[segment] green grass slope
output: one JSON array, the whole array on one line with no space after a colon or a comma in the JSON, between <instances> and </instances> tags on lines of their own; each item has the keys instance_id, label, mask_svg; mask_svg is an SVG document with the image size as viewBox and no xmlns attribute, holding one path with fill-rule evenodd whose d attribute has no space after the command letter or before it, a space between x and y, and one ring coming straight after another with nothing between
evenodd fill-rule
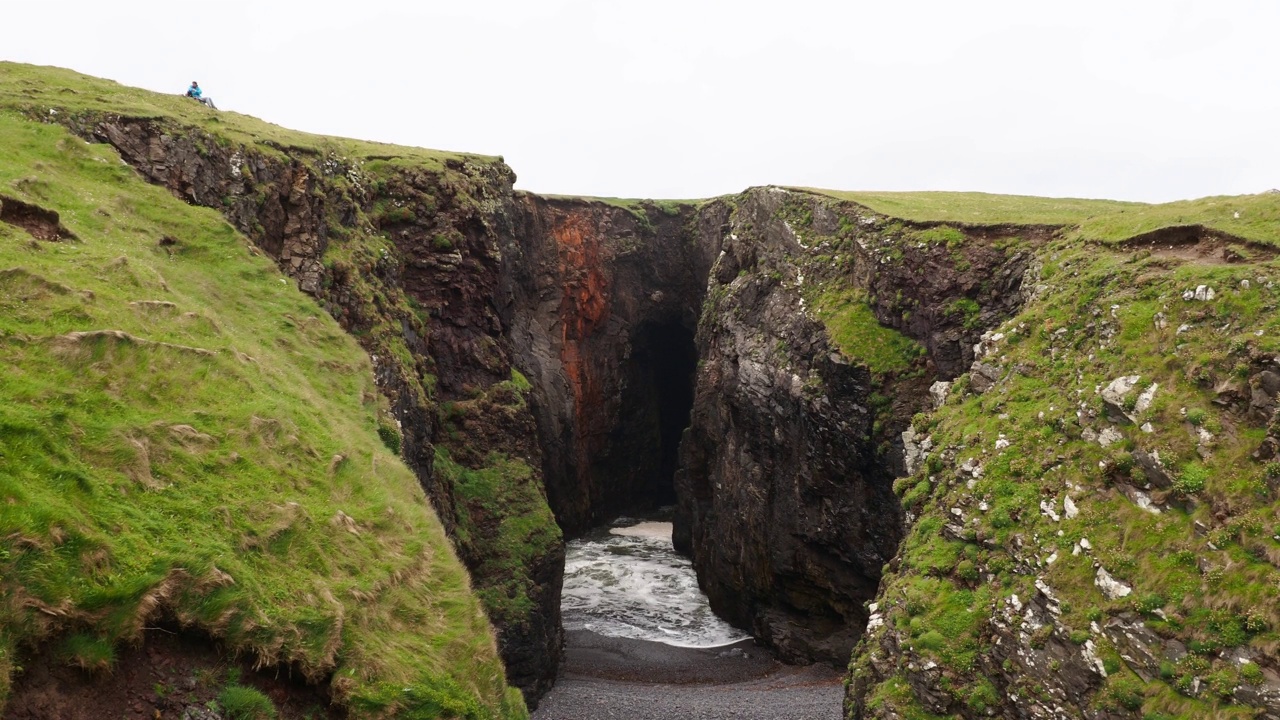
<instances>
[{"instance_id":1,"label":"green grass slope","mask_svg":"<svg viewBox=\"0 0 1280 720\"><path fill-rule=\"evenodd\" d=\"M1280 458L1255 453L1279 428L1263 413L1249 412L1280 349L1280 265L1275 260L1232 264L1096 247L1064 238L1043 249L1042 291L1015 317L1002 325L984 361L997 369L998 382L983 394L968 390L970 376L961 375L943 407L915 418L915 428L933 444L920 469L894 486L906 508L916 519L878 598L883 620L854 655L854 678L870 678L873 658L893 635L902 662L866 694L872 717L934 718L911 691L909 679L922 667L937 667L934 689L965 717L983 717L1007 697L1055 704L1036 679L1001 670L996 639L1002 617L1013 616L1013 635L1024 632L1032 649L1059 643L1071 656L1093 652L1108 674L1086 707L1070 711L1150 718L1248 718L1257 711L1239 704L1275 670L1280 634ZM1104 632L1112 621L1136 616L1157 638L1154 665ZM1041 597L1041 583L1054 598L1057 622L1041 627L1016 623L1024 599ZM1118 421L1103 403L1103 389L1125 375L1139 378L1120 402L1132 421ZM1124 597L1107 597L1098 583L1099 567L1130 589ZM1143 456L1158 456L1168 481L1156 481L1142 467ZM1216 289L1213 299L1184 299L1184 292L1203 285ZM1183 204L1203 215L1224 200Z\"/></svg>"},{"instance_id":2,"label":"green grass slope","mask_svg":"<svg viewBox=\"0 0 1280 720\"><path fill-rule=\"evenodd\" d=\"M292 663L317 682L330 677L335 697L360 717L523 717L519 693L507 688L492 634L463 570L412 474L379 440L379 401L367 356L315 303L301 294L213 211L193 208L139 179L108 147L87 144L62 130L0 111L0 194L58 211L77 241L41 242L14 226L0 223L0 624L0 704L31 647L52 641L67 662L90 668L110 668L118 644L139 641L147 623L168 616L221 637L233 650L253 652L263 664ZM3 64L3 82L91 106L104 83L68 73L65 88L25 78L27 67ZM240 123L238 116L223 113L191 122ZM165 113L201 111L175 97ZM138 108L114 108L148 113L150 96L139 95Z\"/></svg>"},{"instance_id":3,"label":"green grass slope","mask_svg":"<svg viewBox=\"0 0 1280 720\"><path fill-rule=\"evenodd\" d=\"M1189 225L1199 225L1246 240L1268 245L1280 245L1280 193L1270 192L1253 195L1212 197L1160 204L1064 198L1050 198L966 192L854 192L817 189L803 190L860 204L876 212L914 222L946 222L967 225L1055 225L1063 227L1067 236L1080 240L1119 242L1162 228Z\"/></svg>"},{"instance_id":4,"label":"green grass slope","mask_svg":"<svg viewBox=\"0 0 1280 720\"><path fill-rule=\"evenodd\" d=\"M267 148L283 153L300 151L304 153L331 152L353 159L387 161L414 165L426 169L440 169L446 160L494 160L489 157L312 134L288 129L233 111L213 111L179 94L165 95L60 68L0 61L0 107L28 115L39 114L41 120L64 120L47 114L52 110L74 116L111 114L131 117L163 119L188 128L199 128L227 142Z\"/></svg>"}]
</instances>

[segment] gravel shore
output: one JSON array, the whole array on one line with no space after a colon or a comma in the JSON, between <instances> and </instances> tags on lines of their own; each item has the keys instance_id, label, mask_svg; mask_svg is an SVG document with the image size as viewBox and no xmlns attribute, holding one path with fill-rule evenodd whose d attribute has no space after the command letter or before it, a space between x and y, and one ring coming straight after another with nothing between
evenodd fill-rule
<instances>
[{"instance_id":1,"label":"gravel shore","mask_svg":"<svg viewBox=\"0 0 1280 720\"><path fill-rule=\"evenodd\" d=\"M565 659L555 688L542 700L532 720L591 720L616 718L630 720L724 720L748 718L762 720L837 720L841 717L842 675L827 666L792 667L780 664L750 640L724 647L709 649L680 648L652 642L602 636L586 631L567 632Z\"/></svg>"}]
</instances>

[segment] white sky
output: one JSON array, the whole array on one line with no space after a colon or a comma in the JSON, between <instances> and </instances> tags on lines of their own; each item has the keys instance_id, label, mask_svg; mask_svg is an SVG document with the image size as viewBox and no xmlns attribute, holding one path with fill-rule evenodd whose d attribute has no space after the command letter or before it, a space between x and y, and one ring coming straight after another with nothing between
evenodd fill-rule
<instances>
[{"instance_id":1,"label":"white sky","mask_svg":"<svg viewBox=\"0 0 1280 720\"><path fill-rule=\"evenodd\" d=\"M960 190L1159 201L1216 194L1252 193L1280 185L1280 3L1276 0L897 0L651 0L633 3L599 0L397 0L37 1L4 0L0 16L0 59L61 66L160 91L179 93L195 78L221 106L301 130L454 150L501 154L519 175L518 187L540 192L641 197L706 197L764 183L883 190Z\"/></svg>"}]
</instances>

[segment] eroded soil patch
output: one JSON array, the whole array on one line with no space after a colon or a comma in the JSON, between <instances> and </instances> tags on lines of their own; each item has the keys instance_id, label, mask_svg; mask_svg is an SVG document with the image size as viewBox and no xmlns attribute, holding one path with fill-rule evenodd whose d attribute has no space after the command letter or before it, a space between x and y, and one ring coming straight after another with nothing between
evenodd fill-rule
<instances>
[{"instance_id":1,"label":"eroded soil patch","mask_svg":"<svg viewBox=\"0 0 1280 720\"><path fill-rule=\"evenodd\" d=\"M150 630L142 647L119 649L113 671L92 673L67 665L51 651L43 651L23 663L25 670L15 678L12 695L0 716L4 720L99 720L103 718L134 720L187 720L224 717L214 710L219 696L230 683L258 689L273 702L280 718L289 720L305 718L326 719L346 717L330 707L325 689L304 684L296 674L291 679L286 669L253 672L250 660L231 657L213 641L172 630Z\"/></svg>"},{"instance_id":2,"label":"eroded soil patch","mask_svg":"<svg viewBox=\"0 0 1280 720\"><path fill-rule=\"evenodd\" d=\"M1167 227L1134 237L1120 244L1124 249L1132 251L1146 250L1155 256L1206 265L1216 265L1263 262L1274 259L1277 255L1277 249L1197 225Z\"/></svg>"},{"instance_id":3,"label":"eroded soil patch","mask_svg":"<svg viewBox=\"0 0 1280 720\"><path fill-rule=\"evenodd\" d=\"M0 221L21 228L38 240L54 242L62 240L76 239L76 236L61 224L58 213L6 196L0 195Z\"/></svg>"}]
</instances>

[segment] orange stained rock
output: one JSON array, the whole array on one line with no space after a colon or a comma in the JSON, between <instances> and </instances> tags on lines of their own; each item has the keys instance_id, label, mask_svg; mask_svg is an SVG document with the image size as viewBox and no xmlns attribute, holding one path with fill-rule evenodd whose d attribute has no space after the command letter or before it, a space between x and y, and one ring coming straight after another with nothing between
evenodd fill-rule
<instances>
[{"instance_id":1,"label":"orange stained rock","mask_svg":"<svg viewBox=\"0 0 1280 720\"><path fill-rule=\"evenodd\" d=\"M559 311L562 330L561 362L573 392L575 411L575 435L577 439L578 471L580 475L587 472L588 459L592 453L588 438L598 433L596 413L603 407L601 382L591 372L592 365L585 356L590 354L589 341L597 329L601 328L609 318L609 279L604 269L600 234L590 213L570 211L554 219L551 232L557 246L560 274L563 284L563 293Z\"/></svg>"}]
</instances>

